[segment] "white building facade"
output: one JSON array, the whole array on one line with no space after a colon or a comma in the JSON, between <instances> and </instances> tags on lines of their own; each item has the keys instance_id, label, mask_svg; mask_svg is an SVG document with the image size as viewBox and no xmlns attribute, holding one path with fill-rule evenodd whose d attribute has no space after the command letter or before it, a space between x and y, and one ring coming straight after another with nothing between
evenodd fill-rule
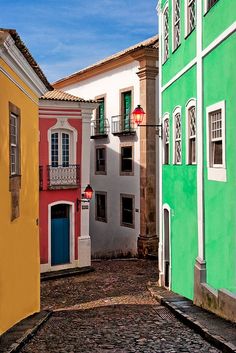
<instances>
[{"instance_id":1,"label":"white building facade","mask_svg":"<svg viewBox=\"0 0 236 353\"><path fill-rule=\"evenodd\" d=\"M90 67L80 71L55 83L54 87L61 88L71 94L88 99L95 99L99 101L100 105L94 115L91 127L90 150L91 154L90 173L90 182L95 194L90 207L90 232L92 247L92 254L93 258L132 256L153 254L157 252L156 212L156 164L156 138L155 129L136 127L132 118L132 112L137 105L141 104L145 112L145 124L150 123L155 124L157 119L157 105L156 101L158 84L157 77L158 37L156 36L116 54Z\"/></svg>"}]
</instances>

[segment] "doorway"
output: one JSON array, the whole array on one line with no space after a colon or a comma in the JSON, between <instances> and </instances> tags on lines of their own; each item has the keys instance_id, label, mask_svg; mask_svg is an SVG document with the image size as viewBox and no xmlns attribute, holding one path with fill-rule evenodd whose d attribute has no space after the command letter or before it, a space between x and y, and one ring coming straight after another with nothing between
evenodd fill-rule
<instances>
[{"instance_id":1,"label":"doorway","mask_svg":"<svg viewBox=\"0 0 236 353\"><path fill-rule=\"evenodd\" d=\"M165 287L170 288L170 212L168 209L164 208L164 283Z\"/></svg>"},{"instance_id":2,"label":"doorway","mask_svg":"<svg viewBox=\"0 0 236 353\"><path fill-rule=\"evenodd\" d=\"M70 263L70 206L66 204L59 204L51 207L51 264L52 266L65 264Z\"/></svg>"}]
</instances>

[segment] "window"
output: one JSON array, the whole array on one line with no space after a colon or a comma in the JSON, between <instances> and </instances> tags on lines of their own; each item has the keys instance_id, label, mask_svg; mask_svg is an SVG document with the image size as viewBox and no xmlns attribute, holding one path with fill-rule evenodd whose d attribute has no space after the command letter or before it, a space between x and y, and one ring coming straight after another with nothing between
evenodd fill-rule
<instances>
[{"instance_id":1,"label":"window","mask_svg":"<svg viewBox=\"0 0 236 353\"><path fill-rule=\"evenodd\" d=\"M121 197L121 225L124 226L134 228L134 196L132 195L126 195L122 194Z\"/></svg>"},{"instance_id":2,"label":"window","mask_svg":"<svg viewBox=\"0 0 236 353\"><path fill-rule=\"evenodd\" d=\"M180 44L180 0L173 0L173 51L178 48L178 47Z\"/></svg>"},{"instance_id":3,"label":"window","mask_svg":"<svg viewBox=\"0 0 236 353\"><path fill-rule=\"evenodd\" d=\"M196 25L196 0L186 0L186 7L187 5L186 11L186 15L187 15L185 20L186 22L186 36L191 33L194 29Z\"/></svg>"},{"instance_id":4,"label":"window","mask_svg":"<svg viewBox=\"0 0 236 353\"><path fill-rule=\"evenodd\" d=\"M174 159L174 164L181 164L182 159L182 155L181 136L181 113L179 108L177 108L174 112L173 116L174 118Z\"/></svg>"},{"instance_id":5,"label":"window","mask_svg":"<svg viewBox=\"0 0 236 353\"><path fill-rule=\"evenodd\" d=\"M70 159L71 161L70 154L71 154L70 147L71 143L70 138L71 140L70 134L69 132L65 132L59 131L61 132L53 132L51 135L51 163L52 167L59 167L57 166L67 167L71 164Z\"/></svg>"},{"instance_id":6,"label":"window","mask_svg":"<svg viewBox=\"0 0 236 353\"><path fill-rule=\"evenodd\" d=\"M96 155L96 159L95 174L106 174L106 148L104 147L96 147L95 151Z\"/></svg>"},{"instance_id":7,"label":"window","mask_svg":"<svg viewBox=\"0 0 236 353\"><path fill-rule=\"evenodd\" d=\"M107 222L107 193L105 192L96 192L95 197L95 206L96 210L95 214L95 218L97 221L106 222Z\"/></svg>"},{"instance_id":8,"label":"window","mask_svg":"<svg viewBox=\"0 0 236 353\"><path fill-rule=\"evenodd\" d=\"M215 167L222 166L223 162L223 155L222 124L222 113L221 109L217 110L209 113L209 126L210 134L209 138L210 142L210 165L211 167Z\"/></svg>"},{"instance_id":9,"label":"window","mask_svg":"<svg viewBox=\"0 0 236 353\"><path fill-rule=\"evenodd\" d=\"M164 62L168 59L169 55L169 20L168 7L165 8L163 15L163 32L164 46L163 51L164 55L163 60Z\"/></svg>"},{"instance_id":10,"label":"window","mask_svg":"<svg viewBox=\"0 0 236 353\"><path fill-rule=\"evenodd\" d=\"M186 106L186 119L187 124L186 125L187 129L186 140L186 163L192 165L192 164L196 164L196 103L195 99L191 99Z\"/></svg>"},{"instance_id":11,"label":"window","mask_svg":"<svg viewBox=\"0 0 236 353\"><path fill-rule=\"evenodd\" d=\"M97 130L96 133L99 134L105 134L105 98L103 97L99 98L98 99L99 104L100 102L98 109L97 107L96 116L96 126Z\"/></svg>"},{"instance_id":12,"label":"window","mask_svg":"<svg viewBox=\"0 0 236 353\"><path fill-rule=\"evenodd\" d=\"M19 150L19 118L16 114L11 112L10 115L10 174L13 175L19 175L20 173L20 169Z\"/></svg>"},{"instance_id":13,"label":"window","mask_svg":"<svg viewBox=\"0 0 236 353\"><path fill-rule=\"evenodd\" d=\"M120 167L121 175L133 175L133 146L121 146L121 163Z\"/></svg>"},{"instance_id":14,"label":"window","mask_svg":"<svg viewBox=\"0 0 236 353\"><path fill-rule=\"evenodd\" d=\"M13 221L20 216L20 198L21 178L20 174L21 174L20 148L20 109L16 107L16 106L9 102L9 177L10 175L9 182L9 189L11 193L11 221Z\"/></svg>"},{"instance_id":15,"label":"window","mask_svg":"<svg viewBox=\"0 0 236 353\"><path fill-rule=\"evenodd\" d=\"M131 113L131 91L126 91L128 92L123 92L121 97L121 101L122 121L122 130L125 131L129 131L131 128L131 123L130 119Z\"/></svg>"},{"instance_id":16,"label":"window","mask_svg":"<svg viewBox=\"0 0 236 353\"><path fill-rule=\"evenodd\" d=\"M206 0L206 12L210 10L215 4L218 0Z\"/></svg>"},{"instance_id":17,"label":"window","mask_svg":"<svg viewBox=\"0 0 236 353\"><path fill-rule=\"evenodd\" d=\"M226 102L222 101L211 106L207 107L207 145L208 175L208 179L213 180L222 181L226 181L225 156L225 103Z\"/></svg>"},{"instance_id":18,"label":"window","mask_svg":"<svg viewBox=\"0 0 236 353\"><path fill-rule=\"evenodd\" d=\"M169 119L169 114L166 114L166 117L163 118L164 124L164 128L163 130L164 134L163 138L164 156L163 160L164 164L169 164L169 142L170 136Z\"/></svg>"}]
</instances>

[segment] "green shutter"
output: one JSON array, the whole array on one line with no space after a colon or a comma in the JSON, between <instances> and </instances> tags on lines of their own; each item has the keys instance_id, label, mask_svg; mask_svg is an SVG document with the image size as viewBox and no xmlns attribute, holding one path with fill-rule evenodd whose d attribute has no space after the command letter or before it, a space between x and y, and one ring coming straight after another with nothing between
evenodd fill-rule
<instances>
[{"instance_id":1,"label":"green shutter","mask_svg":"<svg viewBox=\"0 0 236 353\"><path fill-rule=\"evenodd\" d=\"M130 123L131 105L131 91L127 92L125 92L123 96L124 98L124 130L130 130Z\"/></svg>"},{"instance_id":2,"label":"green shutter","mask_svg":"<svg viewBox=\"0 0 236 353\"><path fill-rule=\"evenodd\" d=\"M105 105L104 98L100 98L102 99L99 99L99 103L100 103L98 110L99 108L98 120L99 118L99 133L104 134L104 124L105 126L104 122L105 116L104 117L105 113Z\"/></svg>"}]
</instances>

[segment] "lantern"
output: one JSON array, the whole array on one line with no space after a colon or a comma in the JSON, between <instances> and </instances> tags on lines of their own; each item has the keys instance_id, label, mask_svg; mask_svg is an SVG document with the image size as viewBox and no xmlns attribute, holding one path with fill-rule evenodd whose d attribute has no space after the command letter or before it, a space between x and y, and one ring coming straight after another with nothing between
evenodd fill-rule
<instances>
[{"instance_id":1,"label":"lantern","mask_svg":"<svg viewBox=\"0 0 236 353\"><path fill-rule=\"evenodd\" d=\"M142 123L145 112L144 111L140 105L137 105L137 106L132 113L134 120L134 122L138 125L140 125Z\"/></svg>"},{"instance_id":2,"label":"lantern","mask_svg":"<svg viewBox=\"0 0 236 353\"><path fill-rule=\"evenodd\" d=\"M83 195L85 199L90 200L91 200L93 195L93 191L92 187L88 184L85 189L84 194L85 195Z\"/></svg>"}]
</instances>

